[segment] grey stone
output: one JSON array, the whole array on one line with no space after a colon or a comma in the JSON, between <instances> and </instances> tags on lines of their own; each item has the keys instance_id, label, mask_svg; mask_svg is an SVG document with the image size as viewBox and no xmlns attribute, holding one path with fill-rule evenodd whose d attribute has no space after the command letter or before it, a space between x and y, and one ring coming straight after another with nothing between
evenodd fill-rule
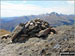
<instances>
[{"instance_id":1,"label":"grey stone","mask_svg":"<svg viewBox=\"0 0 75 56\"><path fill-rule=\"evenodd\" d=\"M36 35L40 37L41 36L47 36L49 33L50 32L50 28L46 28L48 29L42 30Z\"/></svg>"},{"instance_id":2,"label":"grey stone","mask_svg":"<svg viewBox=\"0 0 75 56\"><path fill-rule=\"evenodd\" d=\"M17 38L18 34L23 30L23 27L19 25L17 26L16 26L15 30L11 33L11 37L9 37L13 40L12 41L16 38Z\"/></svg>"}]
</instances>

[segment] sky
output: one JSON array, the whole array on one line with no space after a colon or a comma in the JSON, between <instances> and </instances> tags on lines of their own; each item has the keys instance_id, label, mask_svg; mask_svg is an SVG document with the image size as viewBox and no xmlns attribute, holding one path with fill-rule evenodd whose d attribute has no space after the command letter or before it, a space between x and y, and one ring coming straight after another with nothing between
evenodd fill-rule
<instances>
[{"instance_id":1,"label":"sky","mask_svg":"<svg viewBox=\"0 0 75 56\"><path fill-rule=\"evenodd\" d=\"M74 14L74 1L1 1L1 17L8 17L21 16L34 15L44 14L47 13L56 12L60 14L60 13L65 14Z\"/></svg>"}]
</instances>

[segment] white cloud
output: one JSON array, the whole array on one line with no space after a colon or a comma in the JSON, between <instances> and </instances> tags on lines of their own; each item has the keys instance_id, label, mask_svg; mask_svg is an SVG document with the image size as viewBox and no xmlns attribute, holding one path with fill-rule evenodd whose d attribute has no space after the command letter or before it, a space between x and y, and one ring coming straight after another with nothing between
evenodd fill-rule
<instances>
[{"instance_id":1,"label":"white cloud","mask_svg":"<svg viewBox=\"0 0 75 56\"><path fill-rule=\"evenodd\" d=\"M70 1L67 1L68 4L74 4L75 2L74 0Z\"/></svg>"},{"instance_id":2,"label":"white cloud","mask_svg":"<svg viewBox=\"0 0 75 56\"><path fill-rule=\"evenodd\" d=\"M54 11L59 13L68 14L73 14L74 12L74 8L66 7L53 7L45 8L40 6L29 4L25 4L21 3L23 4L19 3L20 4L7 3L3 2L2 4L1 2L1 17L10 17L17 16L30 15L36 15L45 13L49 13Z\"/></svg>"}]
</instances>

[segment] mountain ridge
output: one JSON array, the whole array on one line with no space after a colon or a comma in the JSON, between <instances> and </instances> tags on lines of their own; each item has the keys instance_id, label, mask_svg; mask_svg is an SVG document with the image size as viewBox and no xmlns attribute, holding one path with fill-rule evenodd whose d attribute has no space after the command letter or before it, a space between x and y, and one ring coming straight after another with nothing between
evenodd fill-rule
<instances>
[{"instance_id":1,"label":"mountain ridge","mask_svg":"<svg viewBox=\"0 0 75 56\"><path fill-rule=\"evenodd\" d=\"M0 19L1 23L0 21L0 27L1 25L0 29L4 29L10 31L12 31L15 27L17 25L20 23L25 23L30 20L38 18L42 19L48 22L49 22L50 25L53 26L66 25L73 25L74 23L74 19L75 15L71 15L59 14L55 12L50 12L52 13L48 13L39 15L32 15L28 16L14 17L9 17L7 21L7 18L6 20L4 19Z\"/></svg>"}]
</instances>

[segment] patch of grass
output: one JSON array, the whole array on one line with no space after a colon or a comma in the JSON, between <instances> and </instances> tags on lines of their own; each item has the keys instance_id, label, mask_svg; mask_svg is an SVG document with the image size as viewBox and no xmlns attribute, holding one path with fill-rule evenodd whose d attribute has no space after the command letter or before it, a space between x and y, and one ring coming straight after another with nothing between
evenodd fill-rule
<instances>
[{"instance_id":1,"label":"patch of grass","mask_svg":"<svg viewBox=\"0 0 75 56\"><path fill-rule=\"evenodd\" d=\"M0 36L7 34L8 34L12 33L8 31L3 29L0 29Z\"/></svg>"}]
</instances>

